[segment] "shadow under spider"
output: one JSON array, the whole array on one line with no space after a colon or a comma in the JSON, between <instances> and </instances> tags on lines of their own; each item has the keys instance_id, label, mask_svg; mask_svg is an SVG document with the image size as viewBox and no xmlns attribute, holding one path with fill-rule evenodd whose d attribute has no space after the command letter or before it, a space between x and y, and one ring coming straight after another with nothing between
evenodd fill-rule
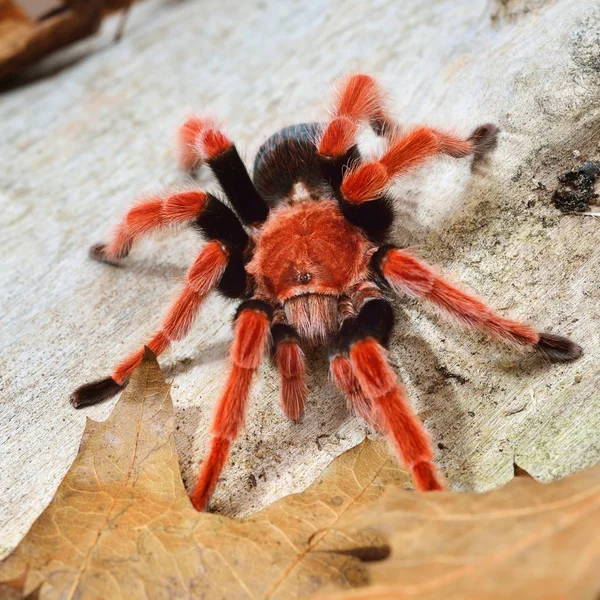
<instances>
[{"instance_id":1,"label":"shadow under spider","mask_svg":"<svg viewBox=\"0 0 600 600\"><path fill-rule=\"evenodd\" d=\"M228 355L230 341L222 341L217 343L211 344L203 348L202 352L194 356L187 357L176 361L165 361L161 366L165 378L173 379L180 375L189 371L198 366L225 360Z\"/></svg>"},{"instance_id":2,"label":"shadow under spider","mask_svg":"<svg viewBox=\"0 0 600 600\"><path fill-rule=\"evenodd\" d=\"M150 258L146 259L134 260L127 262L126 269L133 274L147 277L151 277L163 279L171 279L175 282L179 283L183 282L188 267L170 262L165 262L157 263ZM116 268L120 268L120 265L116 265Z\"/></svg>"},{"instance_id":3,"label":"shadow under spider","mask_svg":"<svg viewBox=\"0 0 600 600\"><path fill-rule=\"evenodd\" d=\"M440 468L448 484L452 483L452 472L461 472L460 486L471 489L474 484L468 453L462 451L465 447L464 433L467 427L466 412L457 397L455 386L440 368L443 354L435 350L420 334L410 327L402 302L397 302L395 306L396 325L390 344L397 356L391 361L397 374L401 365L410 382L403 381L399 378L406 387L409 400L413 408L418 397L421 410L417 414L430 435L436 463L442 467L453 464L454 468Z\"/></svg>"},{"instance_id":4,"label":"shadow under spider","mask_svg":"<svg viewBox=\"0 0 600 600\"><path fill-rule=\"evenodd\" d=\"M228 480L227 489L239 490L225 499L214 497L211 507L211 511L232 516L247 511L249 480L258 490L253 495L253 504L261 505L264 498L277 496L278 480L273 480L274 466L281 465L277 471L284 472L286 462L290 473L299 472L307 453L312 454L315 444L319 451L331 452L321 447L339 444L336 436L344 424L354 417L348 412L345 397L329 382L327 348L318 348L307 353L307 374L309 391L305 413L301 422L296 424L284 417L278 404L279 390L279 377L263 379L263 400L258 422L252 422L253 427L239 438L239 445L260 448L261 459L252 460L248 470L226 471L222 480ZM391 362L397 372L397 361L403 364L410 380L409 402L418 396L427 415L423 419L431 435L437 462L443 466L448 463L444 455L452 457L453 471L461 470L461 487L471 488L473 484L467 451L461 453L461 444L467 424L466 415L449 380L439 371L440 357L420 335L409 329L402 310L397 308L398 322L391 345L401 357ZM199 406L176 408L176 440L181 461L182 477L190 489L199 467L193 458L201 420L205 422L206 410L212 414L215 399ZM227 355L228 342L222 342L208 348L212 358L206 360L204 351L201 357L177 362L166 367L165 375L173 377L198 365L223 359ZM274 411L281 424L272 428ZM365 432L371 431L365 422L359 421Z\"/></svg>"}]
</instances>

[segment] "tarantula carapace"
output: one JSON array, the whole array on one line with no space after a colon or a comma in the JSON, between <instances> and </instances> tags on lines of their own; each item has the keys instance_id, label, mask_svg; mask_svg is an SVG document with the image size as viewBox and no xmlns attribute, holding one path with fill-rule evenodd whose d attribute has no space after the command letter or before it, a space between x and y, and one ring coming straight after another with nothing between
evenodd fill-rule
<instances>
[{"instance_id":1,"label":"tarantula carapace","mask_svg":"<svg viewBox=\"0 0 600 600\"><path fill-rule=\"evenodd\" d=\"M204 299L214 289L227 297L243 299L236 312L228 380L216 408L211 446L190 498L199 511L205 508L227 459L231 445L243 425L252 378L270 345L281 377L281 408L295 422L303 413L307 393L303 346L329 344L331 381L345 394L351 409L387 435L402 462L412 473L417 490L439 490L444 487L432 462L433 455L427 435L387 359L385 349L394 320L388 292L405 293L430 302L463 323L513 343L536 348L548 358L562 362L580 357L581 348L566 338L537 331L531 327L496 314L480 300L449 283L414 255L387 243L394 219L389 189L396 177L438 155L479 158L496 145L497 127L489 124L478 127L466 140L425 126L404 132L387 114L381 90L371 77L361 74L348 77L339 88L330 122L290 126L269 138L258 151L251 180L233 143L213 122L191 117L179 131L181 166L191 173L205 163L212 170L231 208L214 195L198 190L148 198L132 208L119 225L109 243L92 246L90 256L111 265L126 257L139 237L178 223L192 223L208 240L186 275L185 286L147 346L158 356L187 333ZM121 362L109 378L80 387L70 397L75 408L93 404L120 391L142 358L143 348ZM356 140L359 127L370 125L387 146L378 160L361 159Z\"/></svg>"}]
</instances>

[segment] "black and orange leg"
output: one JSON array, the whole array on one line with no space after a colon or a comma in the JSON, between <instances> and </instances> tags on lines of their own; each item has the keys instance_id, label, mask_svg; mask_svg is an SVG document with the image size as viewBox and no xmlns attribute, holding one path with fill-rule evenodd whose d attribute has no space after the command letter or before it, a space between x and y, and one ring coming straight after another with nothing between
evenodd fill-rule
<instances>
[{"instance_id":1,"label":"black and orange leg","mask_svg":"<svg viewBox=\"0 0 600 600\"><path fill-rule=\"evenodd\" d=\"M274 359L281 378L281 388L280 405L287 417L293 421L298 422L304 413L307 394L306 371L306 366L304 353L300 344L300 338L297 332L291 325L283 323L276 323L271 328L271 335Z\"/></svg>"},{"instance_id":2,"label":"black and orange leg","mask_svg":"<svg viewBox=\"0 0 600 600\"><path fill-rule=\"evenodd\" d=\"M344 215L350 222L364 230L373 242L382 243L389 232L393 221L392 201L388 193L391 182L397 176L423 163L427 158L440 154L458 158L473 155L476 159L495 147L498 129L495 125L487 124L479 127L466 139L461 139L447 133L426 127L420 127L405 135L401 135L400 129L386 113L384 94L374 79L363 73L349 78L341 88L332 112L332 119L326 126L317 142L318 152L324 173L335 192ZM356 135L361 121L369 121L376 131L384 132L390 146L378 161L360 162L356 145Z\"/></svg>"},{"instance_id":3,"label":"black and orange leg","mask_svg":"<svg viewBox=\"0 0 600 600\"><path fill-rule=\"evenodd\" d=\"M183 338L189 331L196 315L207 295L217 287L227 268L229 256L228 252L220 241L211 241L204 248L186 275L185 287L172 304L159 330L146 344L157 356L163 353L173 341ZM71 402L75 408L93 405L116 394L124 387L132 373L142 360L144 348L141 348L117 365L110 377L81 386L71 394Z\"/></svg>"},{"instance_id":4,"label":"black and orange leg","mask_svg":"<svg viewBox=\"0 0 600 600\"><path fill-rule=\"evenodd\" d=\"M385 94L374 78L365 74L354 74L342 81L338 88L331 112L331 118L324 128L318 140L318 151L321 156L333 159L346 155L356 143L356 137L360 122L368 122L379 135L391 135L399 128L387 114L386 107Z\"/></svg>"},{"instance_id":5,"label":"black and orange leg","mask_svg":"<svg viewBox=\"0 0 600 600\"><path fill-rule=\"evenodd\" d=\"M372 257L371 267L395 292L403 292L423 300L427 300L464 325L481 330L492 336L520 345L534 347L551 361L568 361L578 359L583 353L581 347L565 337L549 333L540 333L528 325L500 316L481 300L443 279L428 265L406 252L391 246L382 246Z\"/></svg>"},{"instance_id":6,"label":"black and orange leg","mask_svg":"<svg viewBox=\"0 0 600 600\"><path fill-rule=\"evenodd\" d=\"M198 311L207 295L214 289L229 297L238 298L246 296L248 286L243 254L247 246L249 237L232 211L212 195L206 194L200 211L193 223L209 241L187 273L183 290L175 300L168 312L159 331L145 344L158 356L166 350L172 342L180 339L187 334ZM143 353L142 347L116 366L111 377L82 386L71 395L71 402L76 407L91 405L114 395L121 390L141 360Z\"/></svg>"},{"instance_id":7,"label":"black and orange leg","mask_svg":"<svg viewBox=\"0 0 600 600\"><path fill-rule=\"evenodd\" d=\"M191 500L195 508L200 511L205 510L229 455L231 444L236 438L244 422L252 380L268 347L270 323L273 309L266 303L256 300L248 300L241 304L235 318L234 340L230 350L231 365L229 375L224 389L216 408L212 429L213 438L208 456L204 462L191 495Z\"/></svg>"},{"instance_id":8,"label":"black and orange leg","mask_svg":"<svg viewBox=\"0 0 600 600\"><path fill-rule=\"evenodd\" d=\"M427 127L420 127L394 141L379 160L363 163L345 173L341 186L341 191L344 201L353 204L360 204L377 200L386 190L394 178L421 165L428 159L438 155L445 155L457 158L472 156L481 156L495 147L498 129L493 124L487 124L477 128L469 138L461 139L440 131Z\"/></svg>"},{"instance_id":9,"label":"black and orange leg","mask_svg":"<svg viewBox=\"0 0 600 600\"><path fill-rule=\"evenodd\" d=\"M367 290L357 290L354 299L356 304L357 312L355 316L345 320L339 333L333 345L333 351L330 357L330 375L334 384L346 397L349 409L355 413L376 429L382 429L371 399L362 390L354 368L349 357L350 348L356 340L371 338L375 339L383 345L387 345L394 321L392 308L389 302L382 297L380 292L376 295L370 295Z\"/></svg>"},{"instance_id":10,"label":"black and orange leg","mask_svg":"<svg viewBox=\"0 0 600 600\"><path fill-rule=\"evenodd\" d=\"M345 321L336 344L336 354L332 361L334 380L342 389L348 388L350 392L357 389L364 400L360 400L368 416L367 421L373 424L387 436L405 467L411 471L415 486L418 490L439 490L444 488L432 462L433 455L428 437L422 425L412 410L405 393L386 357L385 349L393 324L393 311L388 301L383 298L374 298L366 300L354 319Z\"/></svg>"},{"instance_id":11,"label":"black and orange leg","mask_svg":"<svg viewBox=\"0 0 600 600\"><path fill-rule=\"evenodd\" d=\"M370 122L378 133L384 133L384 123L388 123L387 131L391 131L392 120L387 117L384 107L384 95L380 87L372 77L364 74L355 74L342 81L338 88L331 112L331 118L323 127L315 142L321 170L337 197L339 196L343 175L346 170L361 160L357 145L357 134L361 122Z\"/></svg>"},{"instance_id":12,"label":"black and orange leg","mask_svg":"<svg viewBox=\"0 0 600 600\"><path fill-rule=\"evenodd\" d=\"M233 142L216 126L214 122L193 117L187 120L181 127L179 133L179 158L181 167L188 171L195 171L203 162L211 169L234 210L244 224L249 225L258 225L265 221L269 213L268 205L256 189L242 160Z\"/></svg>"}]
</instances>

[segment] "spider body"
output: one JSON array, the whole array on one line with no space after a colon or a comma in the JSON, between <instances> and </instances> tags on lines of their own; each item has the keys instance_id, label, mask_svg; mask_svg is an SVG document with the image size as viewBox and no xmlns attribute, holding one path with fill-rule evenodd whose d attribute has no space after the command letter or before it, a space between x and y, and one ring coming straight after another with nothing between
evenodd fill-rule
<instances>
[{"instance_id":1,"label":"spider body","mask_svg":"<svg viewBox=\"0 0 600 600\"><path fill-rule=\"evenodd\" d=\"M430 302L463 324L518 345L533 347L550 359L564 361L579 358L582 349L565 337L538 332L531 327L496 314L485 303L442 278L432 267L389 243L394 213L388 190L394 178L438 155L479 158L495 146L497 129L494 125L479 126L466 140L424 126L405 133L387 114L380 87L367 75L353 75L340 88L330 122L289 126L265 141L257 155L251 179L233 143L210 121L191 118L180 129L180 163L185 170L194 171L204 163L212 170L231 208L209 193L198 190L148 198L132 208L119 225L109 243L93 245L89 254L99 261L114 264L125 258L139 237L175 224L188 223L200 230L207 242L186 275L185 285L147 346L158 355L187 333L206 296L213 290L241 300L234 322L234 338L230 351L230 373L214 414L212 446L190 497L196 509L204 510L227 460L231 444L243 426L252 378L270 346L281 378L281 408L295 422L303 413L307 393L304 348L325 343L330 349L330 372L332 381L346 397L350 408L388 437L403 464L411 471L418 490L444 489L435 468L430 442L384 352L394 323L389 293L405 293ZM75 407L93 404L122 390L144 354L142 348L118 364L110 377L78 388L70 398ZM368 124L385 141L386 149L378 160L363 160L356 141L359 124Z\"/></svg>"},{"instance_id":2,"label":"spider body","mask_svg":"<svg viewBox=\"0 0 600 600\"><path fill-rule=\"evenodd\" d=\"M327 342L337 330L338 318L338 299L350 293L359 284L367 279L368 253L372 247L358 228L349 223L342 215L335 201L322 199L306 201L276 209L268 219L257 238L254 256L246 268L255 280L255 295L268 301L275 300L282 308L288 321L310 343Z\"/></svg>"}]
</instances>

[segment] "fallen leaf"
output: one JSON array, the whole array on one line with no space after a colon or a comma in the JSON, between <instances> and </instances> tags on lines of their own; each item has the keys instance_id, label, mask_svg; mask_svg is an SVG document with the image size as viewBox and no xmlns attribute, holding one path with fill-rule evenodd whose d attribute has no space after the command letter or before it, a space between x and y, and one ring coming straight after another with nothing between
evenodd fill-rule
<instances>
[{"instance_id":1,"label":"fallen leaf","mask_svg":"<svg viewBox=\"0 0 600 600\"><path fill-rule=\"evenodd\" d=\"M0 81L3 81L19 73L26 67L34 63L56 50L90 35L96 32L100 24L102 16L102 2L98 0L78 0L73 2L73 6L66 6L64 10L38 23L31 20L25 20L17 22L11 19L3 20L0 24Z\"/></svg>"},{"instance_id":2,"label":"fallen leaf","mask_svg":"<svg viewBox=\"0 0 600 600\"><path fill-rule=\"evenodd\" d=\"M103 17L121 9L123 14L116 36L120 38L123 33L124 18L134 0L69 0L54 2L41 11L39 20L30 19L12 0L0 0L0 83L19 74L28 67L56 51L96 33L100 27ZM33 12L33 17L39 13Z\"/></svg>"},{"instance_id":3,"label":"fallen leaf","mask_svg":"<svg viewBox=\"0 0 600 600\"><path fill-rule=\"evenodd\" d=\"M214 514L199 514L192 508L181 479L174 437L174 413L169 391L154 357L148 352L109 418L101 423L88 420L78 454L47 509L39 517L16 550L0 566L0 583L7 589L42 599L59 598L106 598L115 599L200 597L207 598L294 598L317 592L322 585L355 586L368 582L363 561L385 558L389 550L378 535L368 531L351 536L333 529L340 519L354 510L363 509L380 496L386 485L409 485L409 476L398 468L383 445L367 441L337 459L320 480L301 494L289 496L247 519L233 519Z\"/></svg>"},{"instance_id":4,"label":"fallen leaf","mask_svg":"<svg viewBox=\"0 0 600 600\"><path fill-rule=\"evenodd\" d=\"M363 588L319 597L328 600L365 599L374 600L416 598L420 600L515 599L540 599L597 600L600 596L600 465L553 483L541 484L527 476L514 478L504 488L483 494L469 493L413 493L391 488L376 502L362 511L337 523L341 531L355 537L363 530L373 530L385 535L391 548L391 557L369 568L373 584Z\"/></svg>"},{"instance_id":5,"label":"fallen leaf","mask_svg":"<svg viewBox=\"0 0 600 600\"><path fill-rule=\"evenodd\" d=\"M0 593L2 597L59 598L164 598L187 597L224 598L297 598L335 588L344 590L321 598L418 599L519 598L597 598L600 587L600 466L551 484L541 484L528 477L518 477L502 489L484 494L416 493L401 488L409 485L409 476L397 467L384 445L368 441L337 458L319 481L301 494L289 496L247 519L233 519L213 514L199 514L192 508L181 480L174 438L174 414L168 388L154 358L149 351L108 420L99 423L88 420L77 456L52 501L11 556L0 565Z\"/></svg>"}]
</instances>

